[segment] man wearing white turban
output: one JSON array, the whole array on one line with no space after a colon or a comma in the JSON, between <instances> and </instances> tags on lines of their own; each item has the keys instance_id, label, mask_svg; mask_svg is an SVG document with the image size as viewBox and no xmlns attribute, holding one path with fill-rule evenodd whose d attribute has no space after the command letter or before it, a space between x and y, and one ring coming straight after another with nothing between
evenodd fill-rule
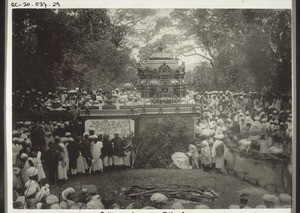
<instances>
[{"instance_id":1,"label":"man wearing white turban","mask_svg":"<svg viewBox=\"0 0 300 213\"><path fill-rule=\"evenodd\" d=\"M98 141L98 137L95 135L93 139L92 154L92 165L91 170L92 168L93 172L99 172L99 171L103 172L103 165L101 157L101 150L103 146L103 143L100 141Z\"/></svg>"}]
</instances>

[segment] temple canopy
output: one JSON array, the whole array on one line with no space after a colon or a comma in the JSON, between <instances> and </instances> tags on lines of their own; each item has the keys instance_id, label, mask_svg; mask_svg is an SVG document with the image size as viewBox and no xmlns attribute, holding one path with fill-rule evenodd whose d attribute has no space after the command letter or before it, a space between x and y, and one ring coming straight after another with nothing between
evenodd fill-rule
<instances>
[{"instance_id":1,"label":"temple canopy","mask_svg":"<svg viewBox=\"0 0 300 213\"><path fill-rule=\"evenodd\" d=\"M138 68L138 73L139 79L137 83L137 88L144 98L155 98L153 97L162 98L166 98L179 97L185 94L186 87L186 83L184 79L185 71L185 64L183 63L180 65L178 60L174 58L173 53L165 52L163 47L161 45L157 50L143 65Z\"/></svg>"}]
</instances>

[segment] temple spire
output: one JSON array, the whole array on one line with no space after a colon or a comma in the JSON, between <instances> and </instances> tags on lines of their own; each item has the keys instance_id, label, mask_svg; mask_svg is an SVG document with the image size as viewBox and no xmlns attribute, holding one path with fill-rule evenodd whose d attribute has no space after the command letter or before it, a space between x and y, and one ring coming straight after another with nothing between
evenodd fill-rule
<instances>
[{"instance_id":1,"label":"temple spire","mask_svg":"<svg viewBox=\"0 0 300 213\"><path fill-rule=\"evenodd\" d=\"M164 46L161 42L158 47L159 52L163 52L164 48L165 50L165 44Z\"/></svg>"}]
</instances>

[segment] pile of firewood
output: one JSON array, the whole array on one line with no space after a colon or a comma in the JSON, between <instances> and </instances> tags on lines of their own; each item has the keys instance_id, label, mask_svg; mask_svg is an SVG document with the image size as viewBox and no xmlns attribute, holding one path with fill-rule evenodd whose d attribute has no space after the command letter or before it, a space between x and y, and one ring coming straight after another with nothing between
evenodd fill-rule
<instances>
[{"instance_id":1,"label":"pile of firewood","mask_svg":"<svg viewBox=\"0 0 300 213\"><path fill-rule=\"evenodd\" d=\"M124 194L126 197L134 199L140 197L149 197L154 193L160 193L164 195L169 198L173 198L187 200L195 202L199 202L203 199L209 199L213 200L219 197L219 195L215 192L205 187L201 187L185 185L173 185L169 186L153 185L134 185L125 191Z\"/></svg>"}]
</instances>

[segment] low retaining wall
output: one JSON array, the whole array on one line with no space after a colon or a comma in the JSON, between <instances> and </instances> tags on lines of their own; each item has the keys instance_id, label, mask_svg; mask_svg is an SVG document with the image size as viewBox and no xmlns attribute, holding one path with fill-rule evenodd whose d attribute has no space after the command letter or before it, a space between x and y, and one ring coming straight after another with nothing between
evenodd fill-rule
<instances>
[{"instance_id":1,"label":"low retaining wall","mask_svg":"<svg viewBox=\"0 0 300 213\"><path fill-rule=\"evenodd\" d=\"M229 174L238 178L238 179L246 181L254 185L263 187L272 192L277 192L281 193L285 191L284 190L282 184L282 164L277 164L271 161L263 160L259 160L248 158L243 157L234 154L227 150L225 156L226 164L226 168Z\"/></svg>"}]
</instances>

